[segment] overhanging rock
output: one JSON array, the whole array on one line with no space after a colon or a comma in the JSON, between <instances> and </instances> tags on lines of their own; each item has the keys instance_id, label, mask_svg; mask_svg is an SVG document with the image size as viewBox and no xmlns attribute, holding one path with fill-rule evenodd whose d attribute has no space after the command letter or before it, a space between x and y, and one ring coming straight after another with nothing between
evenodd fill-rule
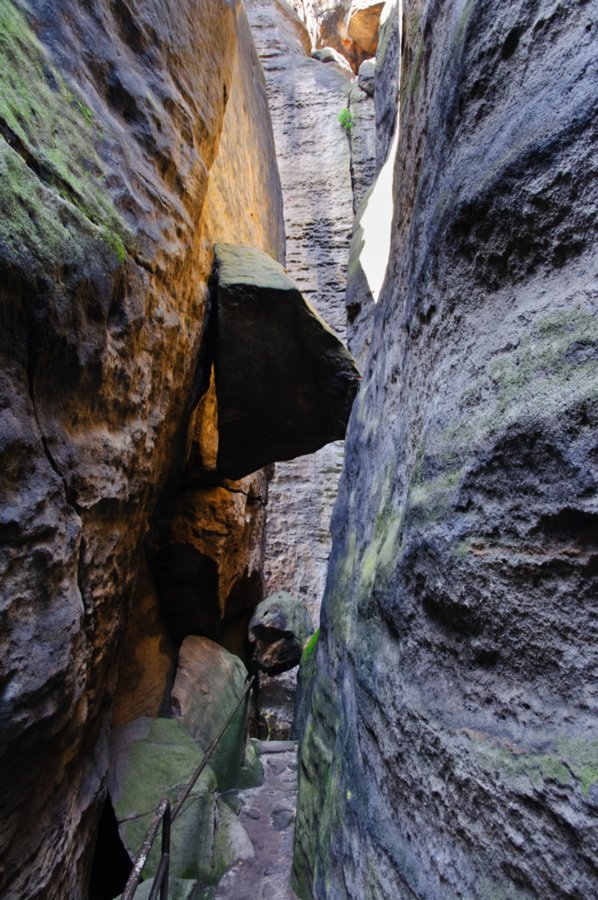
<instances>
[{"instance_id":1,"label":"overhanging rock","mask_svg":"<svg viewBox=\"0 0 598 900\"><path fill-rule=\"evenodd\" d=\"M215 361L219 440L217 466L223 476L237 479L276 460L284 460L315 451L327 443L343 438L360 377L353 358L333 332L309 305L281 266L264 252L253 248L218 243L215 247L217 322Z\"/></svg>"}]
</instances>

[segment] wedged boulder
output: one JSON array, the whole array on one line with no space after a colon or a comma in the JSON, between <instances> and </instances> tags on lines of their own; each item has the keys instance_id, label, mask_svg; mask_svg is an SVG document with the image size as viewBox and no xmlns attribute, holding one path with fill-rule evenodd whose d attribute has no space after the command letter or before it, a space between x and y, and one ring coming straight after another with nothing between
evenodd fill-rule
<instances>
[{"instance_id":1,"label":"wedged boulder","mask_svg":"<svg viewBox=\"0 0 598 900\"><path fill-rule=\"evenodd\" d=\"M305 642L315 629L309 614L299 599L284 591L279 591L267 598L258 605L249 625L249 639L254 645L254 659L260 669L270 675L275 675L299 665Z\"/></svg>"},{"instance_id":2,"label":"wedged boulder","mask_svg":"<svg viewBox=\"0 0 598 900\"><path fill-rule=\"evenodd\" d=\"M359 68L357 82L359 87L369 96L373 97L375 93L376 63L375 58L371 58L364 61Z\"/></svg>"},{"instance_id":3,"label":"wedged boulder","mask_svg":"<svg viewBox=\"0 0 598 900\"><path fill-rule=\"evenodd\" d=\"M108 788L118 824L120 837L129 855L134 859L139 850L156 807L162 797L176 798L201 760L203 752L179 721L144 717L113 731L111 745L111 765L108 777ZM250 844L240 825L225 804L219 802L216 796L217 778L209 765L200 776L172 830L171 841L171 870L173 877L198 880L203 883L215 883L236 860L248 858L251 854ZM156 841L144 869L144 877L149 878L156 873L160 855L160 842Z\"/></svg>"},{"instance_id":4,"label":"wedged boulder","mask_svg":"<svg viewBox=\"0 0 598 900\"><path fill-rule=\"evenodd\" d=\"M197 636L189 636L184 641L180 649L179 663L172 695L172 715L179 719L204 751L216 736L244 690L247 671L240 659L209 639ZM216 775L219 789L224 790L238 785L245 756L245 739L247 712L247 702L243 702L219 743L211 761L211 765Z\"/></svg>"},{"instance_id":5,"label":"wedged boulder","mask_svg":"<svg viewBox=\"0 0 598 900\"><path fill-rule=\"evenodd\" d=\"M344 72L352 74L351 67L344 56L332 47L322 47L324 48L314 50L310 53L312 58L324 63L332 63L336 65Z\"/></svg>"},{"instance_id":6,"label":"wedged boulder","mask_svg":"<svg viewBox=\"0 0 598 900\"><path fill-rule=\"evenodd\" d=\"M385 2L372 2L372 0L353 0L348 14L347 25L347 33L363 51L371 57L376 53L378 42L378 33L381 13Z\"/></svg>"},{"instance_id":7,"label":"wedged boulder","mask_svg":"<svg viewBox=\"0 0 598 900\"><path fill-rule=\"evenodd\" d=\"M219 434L218 469L225 477L239 478L269 463L313 452L329 442L343 438L359 380L359 374L352 357L333 332L309 305L281 266L265 253L254 248L221 243L215 246L217 321L215 363Z\"/></svg>"}]
</instances>

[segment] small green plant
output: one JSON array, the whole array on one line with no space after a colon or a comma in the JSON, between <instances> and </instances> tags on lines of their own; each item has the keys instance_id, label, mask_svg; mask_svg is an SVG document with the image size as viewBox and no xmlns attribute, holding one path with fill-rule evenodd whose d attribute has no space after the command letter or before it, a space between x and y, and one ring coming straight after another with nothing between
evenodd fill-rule
<instances>
[{"instance_id":1,"label":"small green plant","mask_svg":"<svg viewBox=\"0 0 598 900\"><path fill-rule=\"evenodd\" d=\"M345 108L341 110L341 111L338 117L338 121L341 126L345 131L350 132L353 124L353 114L349 109Z\"/></svg>"},{"instance_id":2,"label":"small green plant","mask_svg":"<svg viewBox=\"0 0 598 900\"><path fill-rule=\"evenodd\" d=\"M92 110L82 101L73 97L73 105L84 117L89 123L94 124L94 118Z\"/></svg>"},{"instance_id":3,"label":"small green plant","mask_svg":"<svg viewBox=\"0 0 598 900\"><path fill-rule=\"evenodd\" d=\"M319 635L319 627L314 634L310 638L305 645L301 661L304 664L308 662L315 652L318 639Z\"/></svg>"}]
</instances>

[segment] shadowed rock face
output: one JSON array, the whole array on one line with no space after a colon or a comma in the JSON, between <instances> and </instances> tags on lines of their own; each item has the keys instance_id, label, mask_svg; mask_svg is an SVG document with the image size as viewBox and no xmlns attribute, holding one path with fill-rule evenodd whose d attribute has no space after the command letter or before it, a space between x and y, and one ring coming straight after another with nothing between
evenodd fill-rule
<instances>
[{"instance_id":1,"label":"shadowed rock face","mask_svg":"<svg viewBox=\"0 0 598 900\"><path fill-rule=\"evenodd\" d=\"M262 565L267 481L263 472L238 482L228 482L215 486L181 490L165 505L156 519L148 547L154 576L161 600L164 618L175 641L179 643L189 634L202 635L218 641L241 656L245 655L248 622L256 605L262 598Z\"/></svg>"},{"instance_id":2,"label":"shadowed rock face","mask_svg":"<svg viewBox=\"0 0 598 900\"><path fill-rule=\"evenodd\" d=\"M359 374L349 353L334 334L309 306L281 266L265 254L252 248L217 243L215 250L217 327L215 362L215 377L218 408L218 470L223 476L238 478L275 460L288 459L317 450L325 444L343 438L359 379Z\"/></svg>"},{"instance_id":3,"label":"shadowed rock face","mask_svg":"<svg viewBox=\"0 0 598 900\"><path fill-rule=\"evenodd\" d=\"M287 592L281 591L274 594L262 601L256 609L249 625L249 637L253 645L254 659L258 667L269 675L274 675L292 669L299 664L304 645L308 638L315 630L309 614L299 599L294 597Z\"/></svg>"},{"instance_id":4,"label":"shadowed rock face","mask_svg":"<svg viewBox=\"0 0 598 900\"><path fill-rule=\"evenodd\" d=\"M2 448L0 573L2 592L0 632L2 677L0 894L7 899L83 897L109 755L106 739L121 630L128 607L140 618L155 599L153 587L132 594L144 538L159 496L172 493L185 460L187 424L205 381L201 354L214 238L251 243L283 259L284 225L264 85L240 3L181 1L16 3L0 0L1 89L0 100L0 444ZM165 643L165 660L151 672L151 712L159 707L170 665ZM152 609L145 636L158 644L162 626ZM140 714L137 704L122 715Z\"/></svg>"},{"instance_id":5,"label":"shadowed rock face","mask_svg":"<svg viewBox=\"0 0 598 900\"><path fill-rule=\"evenodd\" d=\"M399 143L395 172L395 211L389 272L377 306L370 358L349 427L346 466L333 523L333 550L301 757L295 867L303 896L320 898L587 897L598 889L598 712L594 681L597 662L598 292L596 281L596 24L591 3L407 2L405 7Z\"/></svg>"}]
</instances>

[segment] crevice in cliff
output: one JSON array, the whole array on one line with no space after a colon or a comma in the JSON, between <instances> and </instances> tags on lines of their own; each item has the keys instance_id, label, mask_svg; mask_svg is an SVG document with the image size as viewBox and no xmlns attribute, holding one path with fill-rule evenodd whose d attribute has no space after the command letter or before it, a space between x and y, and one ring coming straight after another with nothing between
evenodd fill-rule
<instances>
[{"instance_id":1,"label":"crevice in cliff","mask_svg":"<svg viewBox=\"0 0 598 900\"><path fill-rule=\"evenodd\" d=\"M112 900L122 892L132 868L132 863L119 834L117 819L109 795L107 795L103 806L91 869L89 900Z\"/></svg>"},{"instance_id":2,"label":"crevice in cliff","mask_svg":"<svg viewBox=\"0 0 598 900\"><path fill-rule=\"evenodd\" d=\"M35 351L32 338L33 328L31 317L27 314L27 387L33 413L44 454L50 466L62 484L66 503L80 516L82 511L75 500L68 486L67 480L61 471L50 449L48 441L42 427L37 408L34 385L35 375Z\"/></svg>"}]
</instances>

